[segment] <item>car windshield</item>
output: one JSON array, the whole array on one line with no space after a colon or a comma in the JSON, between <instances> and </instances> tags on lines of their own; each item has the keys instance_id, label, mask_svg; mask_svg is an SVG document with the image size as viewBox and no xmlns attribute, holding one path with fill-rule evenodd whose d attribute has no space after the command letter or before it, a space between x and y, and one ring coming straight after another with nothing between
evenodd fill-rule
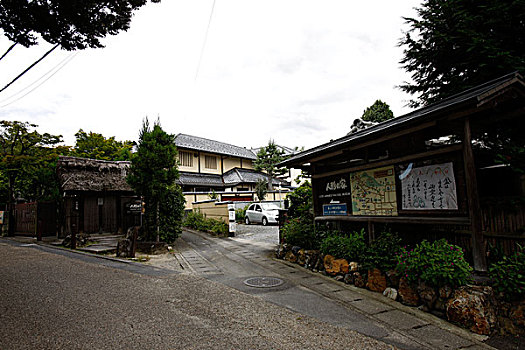
<instances>
[{"instance_id":1,"label":"car windshield","mask_svg":"<svg viewBox=\"0 0 525 350\"><path fill-rule=\"evenodd\" d=\"M263 209L268 211L271 210L279 210L280 208L274 204L261 204L261 205Z\"/></svg>"}]
</instances>

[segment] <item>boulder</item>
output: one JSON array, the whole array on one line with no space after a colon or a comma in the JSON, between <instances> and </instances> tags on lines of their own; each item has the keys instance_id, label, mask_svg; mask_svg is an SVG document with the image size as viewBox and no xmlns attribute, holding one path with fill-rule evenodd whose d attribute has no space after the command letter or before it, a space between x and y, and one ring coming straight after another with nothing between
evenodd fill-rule
<instances>
[{"instance_id":1,"label":"boulder","mask_svg":"<svg viewBox=\"0 0 525 350\"><path fill-rule=\"evenodd\" d=\"M349 284L354 284L353 274L349 273L347 274L345 274L344 279L344 283Z\"/></svg>"},{"instance_id":2,"label":"boulder","mask_svg":"<svg viewBox=\"0 0 525 350\"><path fill-rule=\"evenodd\" d=\"M349 264L350 272L354 272L358 271L359 267L358 263L356 262L350 262Z\"/></svg>"},{"instance_id":3,"label":"boulder","mask_svg":"<svg viewBox=\"0 0 525 350\"><path fill-rule=\"evenodd\" d=\"M385 273L387 280L387 285L390 287L398 288L399 284L400 275L394 270L389 270L385 272Z\"/></svg>"},{"instance_id":4,"label":"boulder","mask_svg":"<svg viewBox=\"0 0 525 350\"><path fill-rule=\"evenodd\" d=\"M298 254L301 249L299 246L292 246L291 251L292 251L294 255L298 255Z\"/></svg>"},{"instance_id":5,"label":"boulder","mask_svg":"<svg viewBox=\"0 0 525 350\"><path fill-rule=\"evenodd\" d=\"M429 286L423 282L422 282L418 285L417 289L419 296L420 299L428 309L428 310L432 310L433 309L437 299L438 299L438 294L434 288L430 286Z\"/></svg>"},{"instance_id":6,"label":"boulder","mask_svg":"<svg viewBox=\"0 0 525 350\"><path fill-rule=\"evenodd\" d=\"M395 301L398 297L398 291L394 288L388 287L383 291L383 295Z\"/></svg>"},{"instance_id":7,"label":"boulder","mask_svg":"<svg viewBox=\"0 0 525 350\"><path fill-rule=\"evenodd\" d=\"M324 257L321 255L319 255L317 259L317 262L314 268L314 270L318 271L320 272L324 270Z\"/></svg>"},{"instance_id":8,"label":"boulder","mask_svg":"<svg viewBox=\"0 0 525 350\"><path fill-rule=\"evenodd\" d=\"M311 270L315 269L316 265L319 258L319 251L315 250L306 250L305 253L306 254L305 267Z\"/></svg>"},{"instance_id":9,"label":"boulder","mask_svg":"<svg viewBox=\"0 0 525 350\"><path fill-rule=\"evenodd\" d=\"M445 286L441 286L438 290L439 294L439 297L443 299L447 299L450 298L453 292L453 288L448 285L443 285Z\"/></svg>"},{"instance_id":10,"label":"boulder","mask_svg":"<svg viewBox=\"0 0 525 350\"><path fill-rule=\"evenodd\" d=\"M118 257L127 258L131 257L132 243L130 239L120 239L117 244L116 255Z\"/></svg>"},{"instance_id":11,"label":"boulder","mask_svg":"<svg viewBox=\"0 0 525 350\"><path fill-rule=\"evenodd\" d=\"M495 301L493 289L488 286L464 286L455 290L453 296L448 300L446 308L447 319L451 322L458 324L478 334L489 335L493 330L496 323Z\"/></svg>"},{"instance_id":12,"label":"boulder","mask_svg":"<svg viewBox=\"0 0 525 350\"><path fill-rule=\"evenodd\" d=\"M304 249L300 249L297 253L297 263L302 266L305 266L306 260L306 256L305 251Z\"/></svg>"},{"instance_id":13,"label":"boulder","mask_svg":"<svg viewBox=\"0 0 525 350\"><path fill-rule=\"evenodd\" d=\"M366 281L365 276L358 272L354 272L353 274L354 284L355 286L360 288L364 288L366 284Z\"/></svg>"},{"instance_id":14,"label":"boulder","mask_svg":"<svg viewBox=\"0 0 525 350\"><path fill-rule=\"evenodd\" d=\"M324 259L324 267L326 272L330 275L334 276L340 274L345 274L349 272L349 266L348 262L344 259L336 259L332 256L330 255L326 255Z\"/></svg>"},{"instance_id":15,"label":"boulder","mask_svg":"<svg viewBox=\"0 0 525 350\"><path fill-rule=\"evenodd\" d=\"M369 290L382 293L387 287L386 275L382 274L380 270L376 268L373 269L368 271L368 280L366 286Z\"/></svg>"},{"instance_id":16,"label":"boulder","mask_svg":"<svg viewBox=\"0 0 525 350\"><path fill-rule=\"evenodd\" d=\"M292 251L288 251L285 255L284 259L287 261L294 263L297 261L297 257Z\"/></svg>"},{"instance_id":17,"label":"boulder","mask_svg":"<svg viewBox=\"0 0 525 350\"><path fill-rule=\"evenodd\" d=\"M275 254L276 258L281 259L283 259L284 258L286 253L285 246L284 244L280 244L277 248L275 252Z\"/></svg>"},{"instance_id":18,"label":"boulder","mask_svg":"<svg viewBox=\"0 0 525 350\"><path fill-rule=\"evenodd\" d=\"M90 235L86 233L80 232L75 235L76 242L76 246L78 247L82 247L87 245L89 243L94 241L91 239ZM62 245L65 247L71 248L71 241L72 237L70 233L62 240Z\"/></svg>"},{"instance_id":19,"label":"boulder","mask_svg":"<svg viewBox=\"0 0 525 350\"><path fill-rule=\"evenodd\" d=\"M399 286L398 293L402 303L406 305L413 306L417 306L420 304L419 300L419 296L416 289L411 286L408 282L406 278L407 277L402 277L399 282Z\"/></svg>"}]
</instances>

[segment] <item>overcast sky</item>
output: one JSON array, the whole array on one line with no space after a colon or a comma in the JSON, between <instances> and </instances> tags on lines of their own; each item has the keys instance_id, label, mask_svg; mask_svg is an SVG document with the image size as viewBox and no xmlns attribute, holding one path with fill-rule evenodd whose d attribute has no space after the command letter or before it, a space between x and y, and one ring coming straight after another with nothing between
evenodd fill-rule
<instances>
[{"instance_id":1,"label":"overcast sky","mask_svg":"<svg viewBox=\"0 0 525 350\"><path fill-rule=\"evenodd\" d=\"M27 121L39 125L38 131L63 135L66 144L74 145L74 135L80 128L120 139L137 140L143 117L148 116L151 122L159 116L163 127L169 133L185 133L247 147L257 147L267 144L269 139L286 146L310 148L343 136L348 132L352 121L377 99L387 102L397 117L410 111L405 105L410 97L395 87L410 78L400 67L402 49L397 47L399 39L407 29L401 16L414 16L418 0L371 0L365 1L333 0L216 0L208 37L199 69L199 60L214 0L163 0L161 4L148 4L136 13L129 30L105 40L106 48L77 52L56 51L32 71L0 95L0 119ZM48 43L26 49L19 46L0 62L0 86L4 85L51 47ZM8 48L9 42L2 36L0 43L2 53Z\"/></svg>"}]
</instances>

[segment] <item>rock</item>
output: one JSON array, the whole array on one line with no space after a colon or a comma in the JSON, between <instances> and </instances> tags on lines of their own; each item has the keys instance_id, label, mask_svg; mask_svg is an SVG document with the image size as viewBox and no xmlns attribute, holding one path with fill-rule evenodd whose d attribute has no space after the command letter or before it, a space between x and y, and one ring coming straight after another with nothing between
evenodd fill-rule
<instances>
[{"instance_id":1,"label":"rock","mask_svg":"<svg viewBox=\"0 0 525 350\"><path fill-rule=\"evenodd\" d=\"M437 298L436 303L435 301L434 308L435 310L444 311L446 310L446 307L447 299L439 298Z\"/></svg>"},{"instance_id":2,"label":"rock","mask_svg":"<svg viewBox=\"0 0 525 350\"><path fill-rule=\"evenodd\" d=\"M417 306L420 304L419 300L419 296L416 289L412 288L412 287L408 282L405 276L400 279L398 292L402 303L406 305L413 306Z\"/></svg>"},{"instance_id":3,"label":"rock","mask_svg":"<svg viewBox=\"0 0 525 350\"><path fill-rule=\"evenodd\" d=\"M320 272L323 271L324 267L324 257L321 255L319 255L317 259L316 265L315 265L314 269Z\"/></svg>"},{"instance_id":4,"label":"rock","mask_svg":"<svg viewBox=\"0 0 525 350\"><path fill-rule=\"evenodd\" d=\"M508 332L514 335L525 335L525 299L520 302L516 302L511 305L509 311L509 317L514 327L510 327Z\"/></svg>"},{"instance_id":5,"label":"rock","mask_svg":"<svg viewBox=\"0 0 525 350\"><path fill-rule=\"evenodd\" d=\"M358 271L359 266L357 262L350 262L349 264L350 272L354 272Z\"/></svg>"},{"instance_id":6,"label":"rock","mask_svg":"<svg viewBox=\"0 0 525 350\"><path fill-rule=\"evenodd\" d=\"M277 248L275 252L275 254L276 258L281 259L283 259L284 258L286 254L286 250L284 249L284 245L282 244L280 244Z\"/></svg>"},{"instance_id":7,"label":"rock","mask_svg":"<svg viewBox=\"0 0 525 350\"><path fill-rule=\"evenodd\" d=\"M383 295L395 301L398 297L398 291L394 288L388 287L383 291Z\"/></svg>"},{"instance_id":8,"label":"rock","mask_svg":"<svg viewBox=\"0 0 525 350\"><path fill-rule=\"evenodd\" d=\"M458 324L478 334L489 335L496 324L495 302L494 293L491 287L487 286L466 286L456 289L452 297L448 300L446 308L447 319L451 322Z\"/></svg>"},{"instance_id":9,"label":"rock","mask_svg":"<svg viewBox=\"0 0 525 350\"><path fill-rule=\"evenodd\" d=\"M437 292L434 288L427 285L423 282L422 282L418 285L417 289L419 296L420 299L429 310L433 309L438 296Z\"/></svg>"},{"instance_id":10,"label":"rock","mask_svg":"<svg viewBox=\"0 0 525 350\"><path fill-rule=\"evenodd\" d=\"M369 290L382 293L387 287L387 285L386 276L382 274L380 270L376 268L373 269L368 271L368 280L366 286Z\"/></svg>"},{"instance_id":11,"label":"rock","mask_svg":"<svg viewBox=\"0 0 525 350\"><path fill-rule=\"evenodd\" d=\"M354 284L356 287L363 288L365 287L366 283L365 277L360 273L358 272L354 272L353 275L354 280Z\"/></svg>"},{"instance_id":12,"label":"rock","mask_svg":"<svg viewBox=\"0 0 525 350\"><path fill-rule=\"evenodd\" d=\"M446 299L450 298L453 292L453 288L448 285L444 285L438 289L440 299L441 298Z\"/></svg>"},{"instance_id":13,"label":"rock","mask_svg":"<svg viewBox=\"0 0 525 350\"><path fill-rule=\"evenodd\" d=\"M335 280L339 282L340 282L344 281L344 277L342 275L338 275L334 277Z\"/></svg>"},{"instance_id":14,"label":"rock","mask_svg":"<svg viewBox=\"0 0 525 350\"><path fill-rule=\"evenodd\" d=\"M82 247L87 245L88 243L93 242L89 234L80 232L82 233L77 233L75 237L76 241L76 246L78 247ZM65 247L71 248L71 234L69 234L63 239L62 244Z\"/></svg>"},{"instance_id":15,"label":"rock","mask_svg":"<svg viewBox=\"0 0 525 350\"><path fill-rule=\"evenodd\" d=\"M294 255L298 255L299 250L300 250L302 249L298 246L294 246L291 248L291 252L292 251Z\"/></svg>"},{"instance_id":16,"label":"rock","mask_svg":"<svg viewBox=\"0 0 525 350\"><path fill-rule=\"evenodd\" d=\"M116 256L126 258L131 257L131 254L132 244L130 239L120 239L117 244Z\"/></svg>"},{"instance_id":17,"label":"rock","mask_svg":"<svg viewBox=\"0 0 525 350\"><path fill-rule=\"evenodd\" d=\"M306 252L305 250L306 259L305 263L305 267L312 270L315 269L319 256L319 251L315 250L307 250Z\"/></svg>"},{"instance_id":18,"label":"rock","mask_svg":"<svg viewBox=\"0 0 525 350\"><path fill-rule=\"evenodd\" d=\"M324 259L324 267L326 272L331 275L344 274L348 273L349 271L349 266L348 262L344 259L336 259L332 256L330 255L326 255Z\"/></svg>"},{"instance_id":19,"label":"rock","mask_svg":"<svg viewBox=\"0 0 525 350\"><path fill-rule=\"evenodd\" d=\"M294 263L297 261L297 257L292 251L288 251L285 255L284 259L287 261Z\"/></svg>"},{"instance_id":20,"label":"rock","mask_svg":"<svg viewBox=\"0 0 525 350\"><path fill-rule=\"evenodd\" d=\"M344 279L344 283L349 284L354 284L354 282L353 275L350 273L346 274L345 273Z\"/></svg>"},{"instance_id":21,"label":"rock","mask_svg":"<svg viewBox=\"0 0 525 350\"><path fill-rule=\"evenodd\" d=\"M300 249L297 253L297 263L302 266L305 266L306 260L306 256L305 251L304 249Z\"/></svg>"},{"instance_id":22,"label":"rock","mask_svg":"<svg viewBox=\"0 0 525 350\"><path fill-rule=\"evenodd\" d=\"M400 275L394 270L389 270L385 273L387 280L387 286L391 287L398 288L399 284Z\"/></svg>"}]
</instances>

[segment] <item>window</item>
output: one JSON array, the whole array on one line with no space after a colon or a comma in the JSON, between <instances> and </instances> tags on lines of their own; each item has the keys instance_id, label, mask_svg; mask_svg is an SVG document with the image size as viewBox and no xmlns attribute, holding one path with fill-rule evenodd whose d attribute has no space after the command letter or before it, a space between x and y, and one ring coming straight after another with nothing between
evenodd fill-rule
<instances>
[{"instance_id":1,"label":"window","mask_svg":"<svg viewBox=\"0 0 525 350\"><path fill-rule=\"evenodd\" d=\"M179 154L179 160L181 164L181 166L189 167L193 167L193 154L190 152L180 151Z\"/></svg>"},{"instance_id":2,"label":"window","mask_svg":"<svg viewBox=\"0 0 525 350\"><path fill-rule=\"evenodd\" d=\"M215 156L211 156L205 155L205 168L210 169L217 169L217 159Z\"/></svg>"}]
</instances>

